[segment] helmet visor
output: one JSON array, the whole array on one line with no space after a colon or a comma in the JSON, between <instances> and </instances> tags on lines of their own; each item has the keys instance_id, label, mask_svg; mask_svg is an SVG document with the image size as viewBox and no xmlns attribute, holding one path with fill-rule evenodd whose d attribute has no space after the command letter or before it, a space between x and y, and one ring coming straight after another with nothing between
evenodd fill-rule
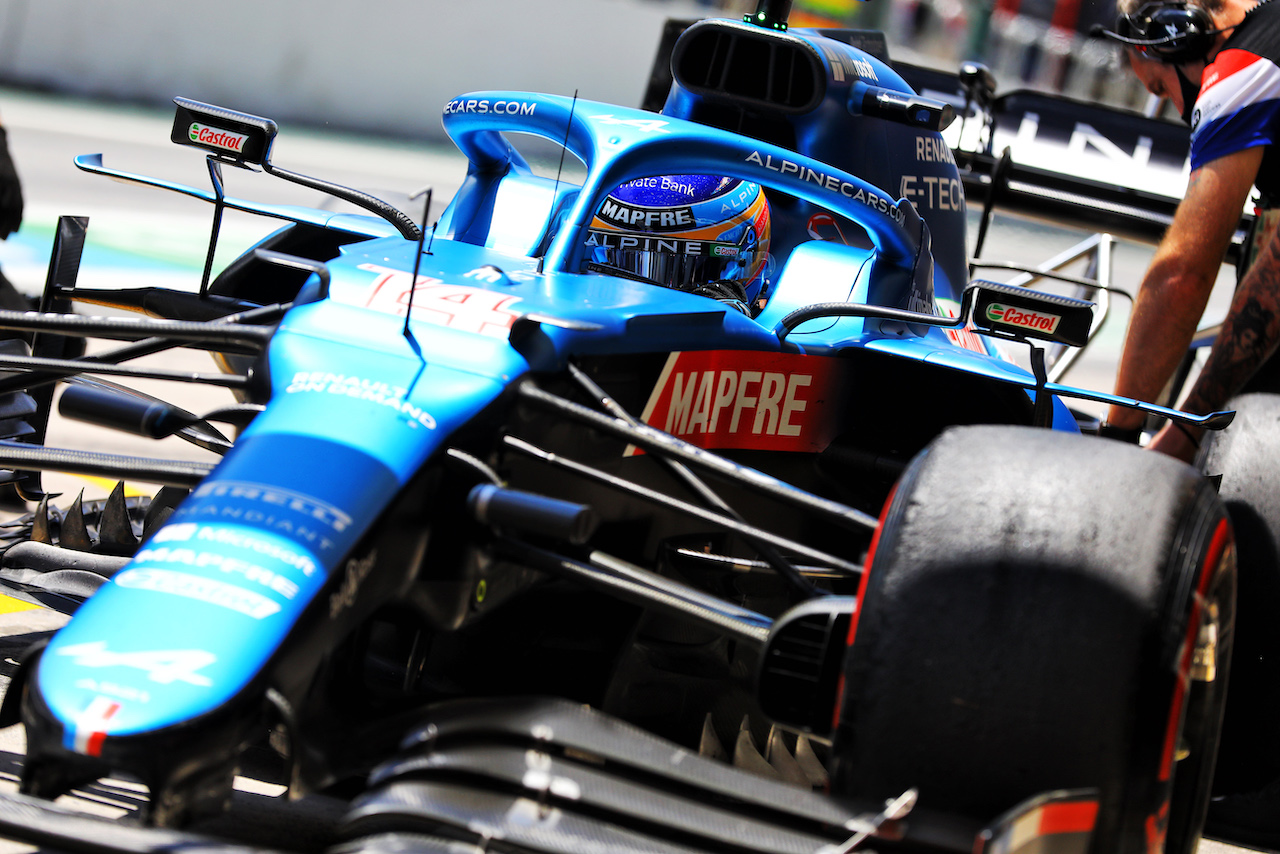
<instances>
[{"instance_id":1,"label":"helmet visor","mask_svg":"<svg viewBox=\"0 0 1280 854\"><path fill-rule=\"evenodd\" d=\"M592 230L589 244L592 248L589 259L659 285L681 289L692 288L710 281L737 278L744 264L750 261L751 252L732 244L659 237L650 235L631 235Z\"/></svg>"}]
</instances>

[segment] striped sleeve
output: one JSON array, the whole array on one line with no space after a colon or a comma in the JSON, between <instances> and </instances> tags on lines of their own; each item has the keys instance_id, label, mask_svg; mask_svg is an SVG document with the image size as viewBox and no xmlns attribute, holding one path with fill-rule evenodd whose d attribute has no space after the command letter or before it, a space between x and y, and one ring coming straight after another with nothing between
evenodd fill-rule
<instances>
[{"instance_id":1,"label":"striped sleeve","mask_svg":"<svg viewBox=\"0 0 1280 854\"><path fill-rule=\"evenodd\" d=\"M1226 155L1251 147L1271 144L1280 139L1280 67L1270 60L1245 50L1223 50L1205 71L1192 120L1191 157L1192 170Z\"/></svg>"}]
</instances>

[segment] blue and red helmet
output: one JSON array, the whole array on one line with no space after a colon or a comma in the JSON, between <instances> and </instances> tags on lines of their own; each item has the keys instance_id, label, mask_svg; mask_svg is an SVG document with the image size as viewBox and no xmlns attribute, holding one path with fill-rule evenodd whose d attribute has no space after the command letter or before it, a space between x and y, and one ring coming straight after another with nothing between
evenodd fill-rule
<instances>
[{"instance_id":1,"label":"blue and red helmet","mask_svg":"<svg viewBox=\"0 0 1280 854\"><path fill-rule=\"evenodd\" d=\"M760 185L736 179L704 175L672 175L636 179L620 186L610 193L594 216L587 241L587 260L639 279L682 290L698 290L713 282L733 282L740 288L751 305L762 293L768 272L771 212Z\"/></svg>"}]
</instances>

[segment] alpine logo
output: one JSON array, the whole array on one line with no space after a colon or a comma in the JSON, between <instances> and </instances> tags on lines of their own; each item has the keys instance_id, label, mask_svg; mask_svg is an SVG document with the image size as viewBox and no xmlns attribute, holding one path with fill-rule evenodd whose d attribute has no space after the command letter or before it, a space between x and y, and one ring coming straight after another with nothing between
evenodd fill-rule
<instances>
[{"instance_id":1,"label":"alpine logo","mask_svg":"<svg viewBox=\"0 0 1280 854\"><path fill-rule=\"evenodd\" d=\"M681 255L704 256L712 253L713 249L722 248L726 244L716 244L699 240L684 240L673 237L651 236L640 234L633 236L612 232L591 230L585 243L587 247L605 247L628 251L658 252L673 255Z\"/></svg>"},{"instance_id":2,"label":"alpine logo","mask_svg":"<svg viewBox=\"0 0 1280 854\"><path fill-rule=\"evenodd\" d=\"M986 318L992 322L1050 333L1055 331L1061 319L1061 316L1029 310L1022 310L1015 307L997 303L993 303L986 308Z\"/></svg>"},{"instance_id":3,"label":"alpine logo","mask_svg":"<svg viewBox=\"0 0 1280 854\"><path fill-rule=\"evenodd\" d=\"M209 687L213 684L210 678L199 671L216 661L216 656L204 650L171 650L116 652L109 650L104 640L65 646L57 650L57 655L72 657L76 665L87 668L125 667L144 671L150 680L165 685L180 682L199 687Z\"/></svg>"},{"instance_id":4,"label":"alpine logo","mask_svg":"<svg viewBox=\"0 0 1280 854\"><path fill-rule=\"evenodd\" d=\"M192 123L189 128L188 133L190 140L194 143L219 148L237 153L242 153L245 143L249 140L248 136L196 123Z\"/></svg>"}]
</instances>

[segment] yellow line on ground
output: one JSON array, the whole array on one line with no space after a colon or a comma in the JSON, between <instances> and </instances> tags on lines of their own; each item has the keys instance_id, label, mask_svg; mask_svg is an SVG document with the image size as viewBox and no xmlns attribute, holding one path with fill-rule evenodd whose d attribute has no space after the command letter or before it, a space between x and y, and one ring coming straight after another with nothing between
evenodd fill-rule
<instances>
[{"instance_id":1,"label":"yellow line on ground","mask_svg":"<svg viewBox=\"0 0 1280 854\"><path fill-rule=\"evenodd\" d=\"M101 488L105 493L109 494L114 488L117 481L107 478L84 475L79 475L78 478L91 485ZM147 496L151 494L147 491L139 489L125 482L125 497L132 497Z\"/></svg>"},{"instance_id":2,"label":"yellow line on ground","mask_svg":"<svg viewBox=\"0 0 1280 854\"><path fill-rule=\"evenodd\" d=\"M39 606L4 595L0 594L0 614L17 612L39 608Z\"/></svg>"}]
</instances>

